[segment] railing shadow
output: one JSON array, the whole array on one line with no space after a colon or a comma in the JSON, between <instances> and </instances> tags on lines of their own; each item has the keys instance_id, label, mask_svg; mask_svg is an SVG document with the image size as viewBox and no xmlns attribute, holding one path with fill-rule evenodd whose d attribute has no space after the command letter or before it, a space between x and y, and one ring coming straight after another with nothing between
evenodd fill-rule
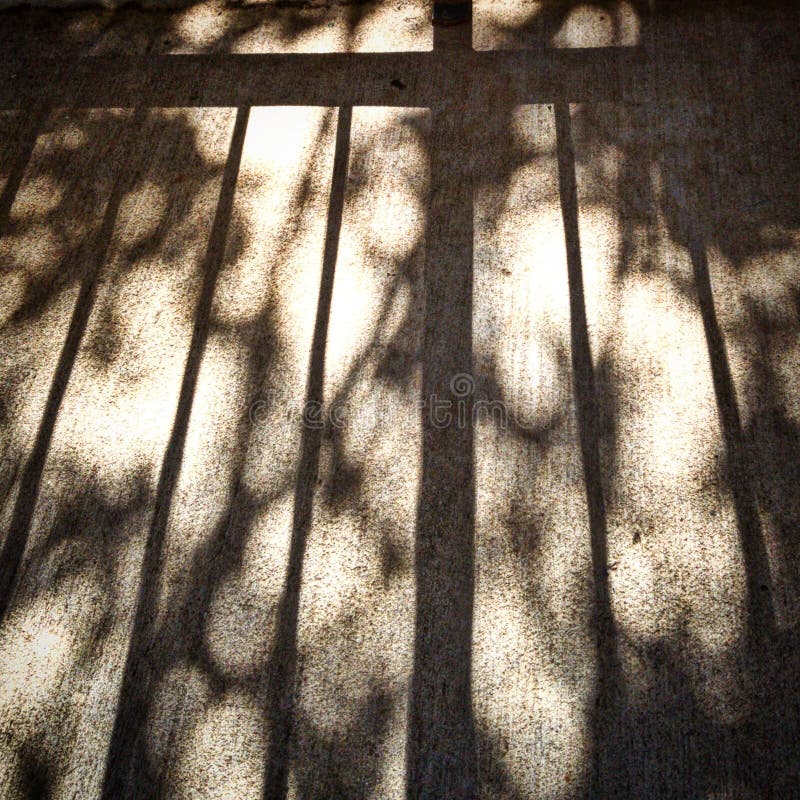
<instances>
[{"instance_id":1,"label":"railing shadow","mask_svg":"<svg viewBox=\"0 0 800 800\"><path fill-rule=\"evenodd\" d=\"M290 755L290 745L293 724L297 666L297 638L303 564L311 528L323 430L320 419L305 415L293 507L292 531L284 587L278 603L274 639L266 668L268 674L269 690L265 714L269 733L269 744L266 752L263 794L265 800L281 800L286 797ZM334 160L322 267L306 389L306 409L322 409L327 338L346 191L352 121L352 107L340 107L338 113Z\"/></svg>"},{"instance_id":2,"label":"railing shadow","mask_svg":"<svg viewBox=\"0 0 800 800\"><path fill-rule=\"evenodd\" d=\"M37 138L46 122L49 115L49 110L43 107L36 112L25 118L17 135L16 146L13 160L0 196L0 238L6 234L12 207L23 180L27 166L33 154Z\"/></svg>"},{"instance_id":3,"label":"railing shadow","mask_svg":"<svg viewBox=\"0 0 800 800\"><path fill-rule=\"evenodd\" d=\"M473 143L456 109L432 108L437 141L429 154L434 194L429 210L425 282L426 306L422 351L423 443L415 543L416 613L407 749L407 797L412 798L473 798L478 792L476 731L471 698L472 625L475 583L475 463L472 400L459 381L472 373L473 201L468 162ZM148 661L153 643L166 531L180 470L228 226L247 120L247 109L239 110L207 254L203 282L173 427L163 461L141 574L134 626L107 763L103 793L106 798L160 791L160 776L150 773L146 726L150 680ZM625 755L605 746L611 728L618 723L624 694L618 655L619 635L612 612L608 570L608 527L599 424L598 379L592 358L584 292L574 149L566 94L555 105L560 199L566 246L569 284L572 379L589 522L597 676L591 735L594 741L592 796L602 796L604 762ZM688 244L705 336L748 582L748 626L756 660L765 658L761 643L775 632L768 561L725 341L716 313L704 238L695 231ZM264 798L285 798L291 765L298 663L298 622L304 559L312 524L322 433L313 420L305 420L296 482L289 559L277 615L277 630L266 668L269 688L265 715L269 736L265 762ZM116 187L98 235L97 261L83 281L33 451L24 469L9 536L3 548L0 581L0 620L4 616L25 548L55 424L94 302L98 265L104 261L124 188ZM327 333L346 187L352 108L340 108L322 272L306 388L307 402L322 405ZM29 153L24 145L18 174L13 171L0 200L0 227L20 183ZM657 717L659 701L670 708L690 680L681 672L647 711ZM664 643L650 655L662 665L672 663L677 645ZM447 402L457 417L444 426L436 415L432 400ZM665 762L678 757L682 742L669 739L663 749ZM744 751L756 738L737 730L737 747ZM723 735L706 719L700 728L712 737ZM763 768L755 769L763 788L768 788ZM324 85L302 97L322 97ZM683 709L688 717L700 718L700 711ZM315 68L324 73L325 59L317 60ZM164 97L163 85L152 97ZM764 731L774 723L762 719ZM770 669L779 674L770 655Z\"/></svg>"},{"instance_id":4,"label":"railing shadow","mask_svg":"<svg viewBox=\"0 0 800 800\"><path fill-rule=\"evenodd\" d=\"M65 340L61 351L32 450L21 473L20 483L9 527L0 556L0 623L4 619L11 602L14 585L23 559L40 490L43 472L57 420L94 304L100 271L105 263L116 224L120 206L129 188L131 172L121 172L113 188L92 250L92 258L85 267ZM143 123L145 112L140 110L136 114L129 131L125 132L118 162L125 165L141 144L136 142L136 135ZM25 167L14 172L14 185L19 186ZM33 124L32 142L25 149L32 152L38 124Z\"/></svg>"},{"instance_id":5,"label":"railing shadow","mask_svg":"<svg viewBox=\"0 0 800 800\"><path fill-rule=\"evenodd\" d=\"M570 314L572 378L589 522L593 584L593 631L596 638L597 670L594 709L590 719L593 755L591 797L602 797L601 765L610 717L618 711L622 692L616 626L612 609L608 573L608 538L606 509L604 496L600 447L600 412L594 364L592 358L585 302L578 213L577 183L569 104L558 100L554 107L556 125L560 199L566 245Z\"/></svg>"},{"instance_id":6,"label":"railing shadow","mask_svg":"<svg viewBox=\"0 0 800 800\"><path fill-rule=\"evenodd\" d=\"M703 323L719 419L727 457L728 480L733 497L747 583L747 619L748 645L760 650L775 634L775 612L772 601L769 559L758 510L751 467L744 446L740 411L724 338L718 322L705 244L696 232L691 232L689 246L701 317Z\"/></svg>"},{"instance_id":7,"label":"railing shadow","mask_svg":"<svg viewBox=\"0 0 800 800\"><path fill-rule=\"evenodd\" d=\"M478 785L475 723L472 705L472 636L475 581L475 517L472 326L473 306L473 183L468 156L473 145L469 127L454 108L432 107L432 140L448 144L432 148L430 155L432 197L428 211L424 281L425 312L420 361L422 373L422 453L414 561L416 589L414 651L408 714L406 795L409 800L431 800L442 797L467 800L476 796ZM471 46L471 26L467 24L450 32L435 31L434 51ZM438 416L443 407L450 410L445 418Z\"/></svg>"},{"instance_id":8,"label":"railing shadow","mask_svg":"<svg viewBox=\"0 0 800 800\"><path fill-rule=\"evenodd\" d=\"M173 498L179 477L200 368L209 334L211 310L217 281L224 259L225 247L249 115L249 108L238 109L203 270L203 281L195 310L193 331L180 390L172 431L165 451L155 497L155 508L144 551L133 625L114 724L107 756L102 795L108 799L153 792L160 778L148 768L149 756L146 738L146 728L149 693L152 689L148 662L154 642L154 633L162 584L161 575L164 546Z\"/></svg>"}]
</instances>

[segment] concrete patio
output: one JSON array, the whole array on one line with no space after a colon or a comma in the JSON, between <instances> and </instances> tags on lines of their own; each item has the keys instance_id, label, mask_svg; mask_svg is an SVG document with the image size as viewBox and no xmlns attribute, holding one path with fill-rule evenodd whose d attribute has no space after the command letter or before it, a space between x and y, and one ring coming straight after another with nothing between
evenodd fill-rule
<instances>
[{"instance_id":1,"label":"concrete patio","mask_svg":"<svg viewBox=\"0 0 800 800\"><path fill-rule=\"evenodd\" d=\"M800 14L793 2L473 0L472 24L434 29L429 2L214 2L173 7L35 9L6 2L0 16L0 792L3 798L264 798L268 800L786 799L800 797Z\"/></svg>"}]
</instances>

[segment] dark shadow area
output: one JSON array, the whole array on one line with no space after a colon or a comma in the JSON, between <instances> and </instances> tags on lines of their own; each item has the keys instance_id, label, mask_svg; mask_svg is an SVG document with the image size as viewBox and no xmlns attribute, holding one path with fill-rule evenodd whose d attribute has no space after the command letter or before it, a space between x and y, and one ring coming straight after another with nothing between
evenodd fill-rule
<instances>
[{"instance_id":1,"label":"dark shadow area","mask_svg":"<svg viewBox=\"0 0 800 800\"><path fill-rule=\"evenodd\" d=\"M297 631L303 565L312 519L323 427L315 418L306 418L303 427L300 457L294 497L291 539L285 581L277 609L275 633L267 666L269 689L265 713L269 732L269 744L266 755L263 797L267 800L281 800L286 797L297 671ZM331 305L347 181L352 118L352 108L342 106L338 113L335 152L322 268L306 390L306 409L322 407L326 348Z\"/></svg>"},{"instance_id":2,"label":"dark shadow area","mask_svg":"<svg viewBox=\"0 0 800 800\"><path fill-rule=\"evenodd\" d=\"M22 756L22 774L23 790L26 800L47 800L52 797L54 778L48 764L39 762L35 748Z\"/></svg>"},{"instance_id":3,"label":"dark shadow area","mask_svg":"<svg viewBox=\"0 0 800 800\"><path fill-rule=\"evenodd\" d=\"M25 115L21 125L21 130L14 131L13 152L9 160L11 164L0 197L0 238L6 234L12 205L18 192L37 140L48 117L48 110L43 108L30 116Z\"/></svg>"},{"instance_id":4,"label":"dark shadow area","mask_svg":"<svg viewBox=\"0 0 800 800\"><path fill-rule=\"evenodd\" d=\"M222 265L249 114L248 107L238 110L203 269L203 281L195 312L195 320L172 430L166 449L155 495L155 509L144 552L132 633L122 683L114 727L108 752L102 796L109 799L130 796L160 796L159 775L147 767L150 758L146 730L148 698L153 686L148 672L153 647L157 645L154 635L162 586L161 569L165 539L173 498L179 477L200 368L209 334L211 309L218 276Z\"/></svg>"},{"instance_id":5,"label":"dark shadow area","mask_svg":"<svg viewBox=\"0 0 800 800\"><path fill-rule=\"evenodd\" d=\"M298 796L312 800L367 800L375 796L381 776L380 772L385 752L387 730L392 718L392 693L376 686L369 686L364 700L358 706L349 721L337 729L334 734L321 731L314 721L295 714L294 726L304 741L304 758L295 760L294 766Z\"/></svg>"}]
</instances>

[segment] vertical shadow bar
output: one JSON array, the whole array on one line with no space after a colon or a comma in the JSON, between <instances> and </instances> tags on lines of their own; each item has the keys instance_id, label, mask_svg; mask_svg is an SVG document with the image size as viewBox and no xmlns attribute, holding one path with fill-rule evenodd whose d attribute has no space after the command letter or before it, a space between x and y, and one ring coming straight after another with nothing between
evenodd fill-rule
<instances>
[{"instance_id":1,"label":"vertical shadow bar","mask_svg":"<svg viewBox=\"0 0 800 800\"><path fill-rule=\"evenodd\" d=\"M560 196L566 246L570 307L572 367L576 409L589 519L594 593L593 625L596 637L597 659L597 688L592 729L594 749L591 796L601 798L601 746L619 698L620 682L617 647L617 634L611 606L607 562L607 519L603 493L599 439L601 424L586 314L579 229L577 186L569 104L559 100L555 105Z\"/></svg>"},{"instance_id":2,"label":"vertical shadow bar","mask_svg":"<svg viewBox=\"0 0 800 800\"><path fill-rule=\"evenodd\" d=\"M775 632L775 613L770 591L771 586L769 560L753 487L753 478L749 469L743 441L741 418L723 335L717 318L706 250L701 237L694 231L690 233L689 250L707 345L718 413L727 455L727 463L748 587L747 628L751 646L758 648Z\"/></svg>"},{"instance_id":3,"label":"vertical shadow bar","mask_svg":"<svg viewBox=\"0 0 800 800\"><path fill-rule=\"evenodd\" d=\"M268 664L268 691L266 713L269 741L266 756L263 793L265 800L283 800L287 792L297 666L297 634L303 563L312 521L314 493L317 482L323 427L321 420L308 418L304 415L299 466L294 498L292 533L284 588L278 605L275 637ZM326 347L333 289L346 190L352 120L352 107L341 107L338 112L337 130L326 234L315 324L310 355L306 391L306 408L322 408Z\"/></svg>"},{"instance_id":4,"label":"vertical shadow bar","mask_svg":"<svg viewBox=\"0 0 800 800\"><path fill-rule=\"evenodd\" d=\"M472 352L473 224L472 180L465 172L471 160L471 137L458 109L434 109L431 142L431 201L426 239L424 331L422 345L422 457L415 550L416 608L413 666L408 711L406 796L411 800L472 800L477 792L476 738L472 706L471 669L474 592L474 541L475 513Z\"/></svg>"},{"instance_id":5,"label":"vertical shadow bar","mask_svg":"<svg viewBox=\"0 0 800 800\"><path fill-rule=\"evenodd\" d=\"M0 557L0 623L5 619L14 585L26 547L43 473L55 426L76 359L94 304L99 274L106 260L121 203L129 187L130 173L126 168L124 173L118 177L110 195L93 249L94 258L86 267L74 307L66 338L60 354L44 410L31 453L22 471L19 490L14 507L9 528ZM145 111L138 111L134 119L120 158L120 164L126 164L131 155L136 134L141 128ZM24 170L24 164L19 175L20 181ZM32 135L31 150L36 139Z\"/></svg>"},{"instance_id":6,"label":"vertical shadow bar","mask_svg":"<svg viewBox=\"0 0 800 800\"><path fill-rule=\"evenodd\" d=\"M49 116L49 110L43 107L33 114L27 121L19 135L21 141L4 186L0 196L0 238L6 234L12 206L21 185L29 162L33 154L36 142Z\"/></svg>"},{"instance_id":7,"label":"vertical shadow bar","mask_svg":"<svg viewBox=\"0 0 800 800\"><path fill-rule=\"evenodd\" d=\"M172 430L163 460L156 493L155 508L144 552L133 628L124 670L122 685L105 768L102 797L111 800L129 796L155 796L159 778L150 768L146 737L147 714L150 707L150 675L148 659L155 642L155 622L157 615L163 550L173 495L178 481L198 377L209 333L211 309L218 276L224 259L225 247L249 115L249 108L238 108L235 124L203 270L203 281L195 312L195 320Z\"/></svg>"}]
</instances>

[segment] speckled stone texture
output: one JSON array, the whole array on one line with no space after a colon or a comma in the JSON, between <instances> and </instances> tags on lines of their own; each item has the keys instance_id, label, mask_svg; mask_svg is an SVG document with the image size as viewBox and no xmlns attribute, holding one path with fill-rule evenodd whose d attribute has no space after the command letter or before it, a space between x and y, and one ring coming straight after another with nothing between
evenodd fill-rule
<instances>
[{"instance_id":1,"label":"speckled stone texture","mask_svg":"<svg viewBox=\"0 0 800 800\"><path fill-rule=\"evenodd\" d=\"M175 9L5 10L0 23L0 797L16 799L515 800L789 800L800 796L800 394L800 27L795 3L474 0L471 24L434 29L427 2L225 4L213 0Z\"/></svg>"}]
</instances>

